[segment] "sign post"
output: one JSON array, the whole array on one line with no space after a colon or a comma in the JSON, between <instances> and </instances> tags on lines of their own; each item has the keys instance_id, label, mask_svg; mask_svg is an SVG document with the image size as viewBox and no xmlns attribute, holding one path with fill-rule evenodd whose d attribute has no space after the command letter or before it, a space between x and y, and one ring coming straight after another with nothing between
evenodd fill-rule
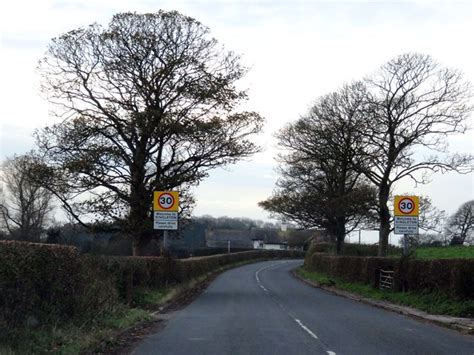
<instances>
[{"instance_id":1,"label":"sign post","mask_svg":"<svg viewBox=\"0 0 474 355\"><path fill-rule=\"evenodd\" d=\"M394 234L404 234L403 245L403 254L406 255L408 254L408 235L418 234L419 199L418 196L395 196L394 203L394 221L395 227Z\"/></svg>"},{"instance_id":2,"label":"sign post","mask_svg":"<svg viewBox=\"0 0 474 355\"><path fill-rule=\"evenodd\" d=\"M166 249L167 245L168 230L178 230L178 221L179 199L179 192L175 191L154 191L153 200L154 224L154 229L159 230L163 230L163 236L164 234L163 243L163 249Z\"/></svg>"}]
</instances>

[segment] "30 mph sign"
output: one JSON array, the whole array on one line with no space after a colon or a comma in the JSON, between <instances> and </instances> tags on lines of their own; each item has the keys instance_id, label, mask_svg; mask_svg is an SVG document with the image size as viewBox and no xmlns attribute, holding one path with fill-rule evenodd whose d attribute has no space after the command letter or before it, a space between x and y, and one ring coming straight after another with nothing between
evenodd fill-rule
<instances>
[{"instance_id":1,"label":"30 mph sign","mask_svg":"<svg viewBox=\"0 0 474 355\"><path fill-rule=\"evenodd\" d=\"M419 200L418 196L395 196L394 205L394 216L413 216L417 217L419 214Z\"/></svg>"},{"instance_id":2,"label":"30 mph sign","mask_svg":"<svg viewBox=\"0 0 474 355\"><path fill-rule=\"evenodd\" d=\"M179 208L179 193L176 191L154 191L153 206L153 211L157 211L178 212Z\"/></svg>"}]
</instances>

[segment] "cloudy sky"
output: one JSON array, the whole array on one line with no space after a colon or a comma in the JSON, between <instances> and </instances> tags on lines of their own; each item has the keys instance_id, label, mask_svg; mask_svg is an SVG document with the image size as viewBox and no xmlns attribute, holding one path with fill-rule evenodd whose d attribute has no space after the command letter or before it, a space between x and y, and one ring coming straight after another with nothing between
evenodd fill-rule
<instances>
[{"instance_id":1,"label":"cloudy sky","mask_svg":"<svg viewBox=\"0 0 474 355\"><path fill-rule=\"evenodd\" d=\"M106 25L114 13L127 11L154 12L160 9L170 10L174 9L197 19L210 28L212 34L228 49L241 53L245 64L252 69L241 84L249 89L249 100L246 106L262 114L267 120L265 131L257 140L266 150L251 159L230 167L212 172L209 178L196 189L197 203L195 214L225 215L267 219L269 215L258 207L256 203L270 196L277 178L274 159L276 147L272 134L285 124L304 114L315 98L336 89L345 83L369 74L394 56L406 52L420 52L429 54L443 64L461 69L469 80L474 81L474 47L472 43L474 23L472 2L438 1L286 1L206 1L196 0L152 1L108 0L80 1L18 0L1 2L0 9L0 159L27 151L33 147L32 133L34 129L55 122L48 112L51 108L38 91L39 84L35 69L38 60L43 54L50 39L72 29L96 22ZM431 184L415 187L408 181L396 186L396 192L429 195L437 207L453 213L460 204L474 197L473 175L433 175ZM450 143L452 149L465 152L473 152L474 132L452 139Z\"/></svg>"}]
</instances>

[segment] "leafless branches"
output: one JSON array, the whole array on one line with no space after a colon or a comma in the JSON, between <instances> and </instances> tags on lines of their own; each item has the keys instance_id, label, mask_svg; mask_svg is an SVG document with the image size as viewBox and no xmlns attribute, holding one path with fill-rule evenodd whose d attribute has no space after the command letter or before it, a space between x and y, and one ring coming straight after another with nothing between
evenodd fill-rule
<instances>
[{"instance_id":1,"label":"leafless branches","mask_svg":"<svg viewBox=\"0 0 474 355\"><path fill-rule=\"evenodd\" d=\"M236 112L237 105L246 99L246 92L235 89L235 83L247 70L241 66L237 55L219 49L217 41L209 36L209 30L197 21L176 12L161 11L155 14L124 13L115 15L107 29L96 24L69 32L53 40L45 57L38 66L43 78L43 91L51 102L56 103L64 122L37 133L38 142L53 169L67 177L62 180L69 194L88 196L76 205L86 212L118 219L127 219L128 227L135 235L136 243L146 242L147 237L140 237L140 231L147 234L151 228L150 211L153 190L181 189L187 190L207 176L207 171L215 167L233 163L258 151L259 147L252 142L251 137L262 130L263 120L256 112Z\"/></svg>"},{"instance_id":2,"label":"leafless branches","mask_svg":"<svg viewBox=\"0 0 474 355\"><path fill-rule=\"evenodd\" d=\"M33 162L33 156L27 155L22 156L16 156L5 161L2 166L0 180L3 184L3 186L0 203L0 223L8 232L12 236L18 239L30 241L38 241L41 233L53 208L51 193L35 182L31 175Z\"/></svg>"}]
</instances>

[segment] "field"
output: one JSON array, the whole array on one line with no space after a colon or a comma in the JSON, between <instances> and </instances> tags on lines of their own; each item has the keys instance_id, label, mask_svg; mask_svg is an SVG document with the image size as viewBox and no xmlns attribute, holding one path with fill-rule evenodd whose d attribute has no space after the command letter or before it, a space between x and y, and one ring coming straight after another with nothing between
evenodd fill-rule
<instances>
[{"instance_id":1,"label":"field","mask_svg":"<svg viewBox=\"0 0 474 355\"><path fill-rule=\"evenodd\" d=\"M448 247L420 247L415 250L414 254L417 258L424 259L453 259L457 258L474 259L474 246L452 246Z\"/></svg>"}]
</instances>

